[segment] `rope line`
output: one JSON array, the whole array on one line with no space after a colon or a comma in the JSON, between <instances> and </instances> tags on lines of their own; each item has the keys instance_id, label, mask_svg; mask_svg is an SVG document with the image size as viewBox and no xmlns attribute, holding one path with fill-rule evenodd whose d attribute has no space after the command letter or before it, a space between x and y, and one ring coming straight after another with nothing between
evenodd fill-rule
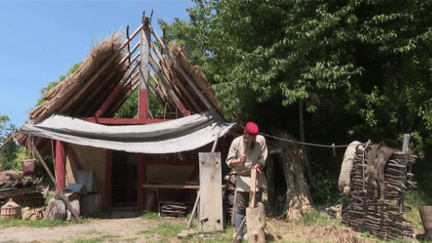
<instances>
[{"instance_id":1,"label":"rope line","mask_svg":"<svg viewBox=\"0 0 432 243\"><path fill-rule=\"evenodd\" d=\"M312 143L302 142L286 139L270 135L263 133L258 133L261 135L272 138L284 141L298 144L303 145L319 147L330 148L341 148L348 147L348 145L333 145L335 144L329 145L318 144Z\"/></svg>"},{"instance_id":2,"label":"rope line","mask_svg":"<svg viewBox=\"0 0 432 243\"><path fill-rule=\"evenodd\" d=\"M274 136L260 132L259 134L264 136L276 139L287 142L295 143L297 144L311 146L329 148L333 148L331 149L340 148L344 148L349 146L347 145L336 145L333 143L332 145L328 145L309 143L296 141L282 138ZM245 127L241 125L238 126L243 127L241 128L245 129Z\"/></svg>"}]
</instances>

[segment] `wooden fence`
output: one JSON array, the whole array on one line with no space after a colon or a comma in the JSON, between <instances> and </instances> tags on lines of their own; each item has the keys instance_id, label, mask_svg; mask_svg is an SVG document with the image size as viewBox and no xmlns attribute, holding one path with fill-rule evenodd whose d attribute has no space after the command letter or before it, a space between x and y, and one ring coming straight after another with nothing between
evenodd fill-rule
<instances>
[{"instance_id":1,"label":"wooden fence","mask_svg":"<svg viewBox=\"0 0 432 243\"><path fill-rule=\"evenodd\" d=\"M411 207L404 204L404 197L407 190L416 186L411 171L412 166L418 157L408 152L395 152L388 161L384 173L384 200L373 200L373 196L375 188L370 188L364 180L365 177L366 165L363 158L364 154L362 149L357 149L353 164L351 175L351 190L349 196L345 198L342 210L342 223L353 228L355 230L365 232L372 232L388 240L399 238L413 238L414 232L410 221L405 220L403 216L405 212L411 211Z\"/></svg>"}]
</instances>

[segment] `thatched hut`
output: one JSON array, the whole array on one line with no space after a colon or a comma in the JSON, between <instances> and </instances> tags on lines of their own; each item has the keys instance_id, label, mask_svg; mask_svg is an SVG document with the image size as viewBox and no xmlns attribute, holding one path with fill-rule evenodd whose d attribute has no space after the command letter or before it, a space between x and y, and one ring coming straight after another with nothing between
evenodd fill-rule
<instances>
[{"instance_id":1,"label":"thatched hut","mask_svg":"<svg viewBox=\"0 0 432 243\"><path fill-rule=\"evenodd\" d=\"M99 196L101 206L107 208L120 205L138 206L140 208L151 207L154 198L171 200L175 197L196 196L194 190L178 190L199 187L188 186L198 184L198 166L197 151L210 151L213 141L228 134L235 123L227 123L222 116L215 93L199 69L187 61L188 56L184 49L174 43L168 47L160 39L153 29L148 18L144 16L142 25L132 34L125 38L121 34L116 33L95 45L79 69L56 87L44 94L46 102L29 112L30 122L22 126L14 136L15 140L30 148L33 143L42 156L54 156L56 181L63 190L69 184L78 183L83 172L91 172L94 184L91 189ZM115 118L116 113L135 89L139 90L138 118ZM163 118L155 119L149 107L149 95L153 95L165 109ZM152 184L173 184L173 192L162 195L144 187ZM229 146L229 142L219 141L219 147ZM151 41L151 36L158 42L160 49ZM135 38L136 44L133 48L131 44Z\"/></svg>"}]
</instances>

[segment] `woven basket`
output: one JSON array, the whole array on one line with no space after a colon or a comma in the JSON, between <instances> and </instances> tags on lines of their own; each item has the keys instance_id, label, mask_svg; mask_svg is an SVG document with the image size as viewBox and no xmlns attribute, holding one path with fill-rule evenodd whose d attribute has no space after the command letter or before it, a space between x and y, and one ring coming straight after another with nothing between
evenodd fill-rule
<instances>
[{"instance_id":1,"label":"woven basket","mask_svg":"<svg viewBox=\"0 0 432 243\"><path fill-rule=\"evenodd\" d=\"M36 160L34 159L29 159L27 160L23 160L22 162L22 166L24 175L32 175L36 173Z\"/></svg>"},{"instance_id":2,"label":"woven basket","mask_svg":"<svg viewBox=\"0 0 432 243\"><path fill-rule=\"evenodd\" d=\"M1 215L4 220L18 219L21 218L21 207L10 198L8 202L3 206L1 208Z\"/></svg>"}]
</instances>

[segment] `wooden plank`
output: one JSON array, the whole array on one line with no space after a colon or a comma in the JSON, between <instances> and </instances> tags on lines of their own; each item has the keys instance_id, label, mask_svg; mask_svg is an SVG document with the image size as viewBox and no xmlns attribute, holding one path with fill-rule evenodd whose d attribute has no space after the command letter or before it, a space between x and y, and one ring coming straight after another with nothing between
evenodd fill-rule
<instances>
[{"instance_id":1,"label":"wooden plank","mask_svg":"<svg viewBox=\"0 0 432 243\"><path fill-rule=\"evenodd\" d=\"M200 185L187 185L169 184L143 184L143 188L154 189L200 189Z\"/></svg>"},{"instance_id":2,"label":"wooden plank","mask_svg":"<svg viewBox=\"0 0 432 243\"><path fill-rule=\"evenodd\" d=\"M256 188L257 174L257 170L255 169L251 169L251 182L249 194L250 194L250 203L249 207L254 208L255 208L256 204Z\"/></svg>"},{"instance_id":3,"label":"wooden plank","mask_svg":"<svg viewBox=\"0 0 432 243\"><path fill-rule=\"evenodd\" d=\"M223 213L222 190L222 172L221 155L220 151L215 153L199 153L200 181L200 202L199 225L199 229L203 231L210 231L223 230Z\"/></svg>"}]
</instances>

